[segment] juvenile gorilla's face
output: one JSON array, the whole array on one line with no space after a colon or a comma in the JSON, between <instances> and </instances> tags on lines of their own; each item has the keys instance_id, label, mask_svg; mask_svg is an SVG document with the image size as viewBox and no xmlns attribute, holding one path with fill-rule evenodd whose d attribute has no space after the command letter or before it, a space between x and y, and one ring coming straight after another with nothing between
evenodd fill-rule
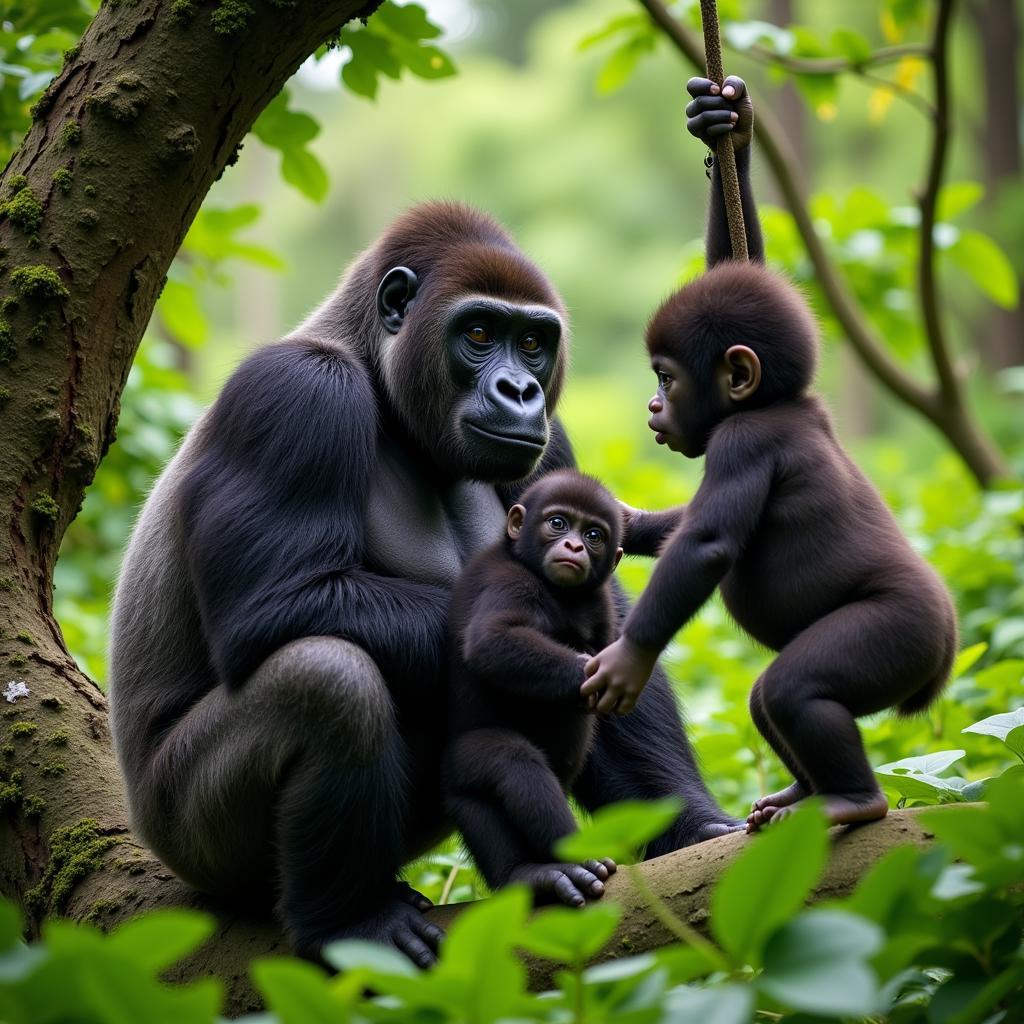
<instances>
[{"instance_id":1,"label":"juvenile gorilla's face","mask_svg":"<svg viewBox=\"0 0 1024 1024\"><path fill-rule=\"evenodd\" d=\"M519 556L535 574L540 575L557 588L577 588L585 585L596 586L604 582L618 563L622 550L614 546L614 533L612 527L602 515L561 502L554 502L528 512L523 505L516 505L509 511L508 534L516 542Z\"/></svg>"},{"instance_id":2,"label":"juvenile gorilla's face","mask_svg":"<svg viewBox=\"0 0 1024 1024\"><path fill-rule=\"evenodd\" d=\"M716 420L713 409L714 395L700 395L693 378L681 363L665 355L654 355L651 362L658 381L657 391L648 404L650 429L655 432L657 442L690 458L698 457L704 453L710 431Z\"/></svg>"},{"instance_id":3,"label":"juvenile gorilla's face","mask_svg":"<svg viewBox=\"0 0 1024 1024\"><path fill-rule=\"evenodd\" d=\"M450 411L445 437L437 440L464 475L485 480L515 480L529 475L542 455L549 438L546 392L558 362L563 328L558 314L546 306L515 303L482 297L466 299L452 310L446 334L449 370L458 393Z\"/></svg>"}]
</instances>

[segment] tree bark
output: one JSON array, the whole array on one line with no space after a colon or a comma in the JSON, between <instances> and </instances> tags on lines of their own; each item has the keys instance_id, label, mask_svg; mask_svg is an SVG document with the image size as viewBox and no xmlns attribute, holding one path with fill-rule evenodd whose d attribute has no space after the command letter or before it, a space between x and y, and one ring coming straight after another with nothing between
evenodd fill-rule
<instances>
[{"instance_id":1,"label":"tree bark","mask_svg":"<svg viewBox=\"0 0 1024 1024\"><path fill-rule=\"evenodd\" d=\"M114 435L122 387L173 257L212 183L232 161L253 121L307 56L352 18L371 13L380 0L307 0L249 5L225 0L140 0L104 5L36 107L34 123L0 178L0 529L0 692L11 682L27 683L29 696L0 702L0 806L7 821L0 837L0 891L23 905L31 938L45 917L61 913L111 924L154 905L198 901L132 838L108 729L106 698L71 660L52 610L52 574L61 539ZM226 922L213 958L230 975L231 963L256 947L263 953L280 941L271 931Z\"/></svg>"}]
</instances>

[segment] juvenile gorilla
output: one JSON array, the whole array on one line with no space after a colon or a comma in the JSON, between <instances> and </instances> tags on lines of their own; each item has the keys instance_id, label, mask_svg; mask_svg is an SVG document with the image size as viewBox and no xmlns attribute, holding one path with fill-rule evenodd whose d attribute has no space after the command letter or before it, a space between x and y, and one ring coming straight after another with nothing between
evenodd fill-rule
<instances>
[{"instance_id":1,"label":"juvenile gorilla","mask_svg":"<svg viewBox=\"0 0 1024 1024\"><path fill-rule=\"evenodd\" d=\"M585 690L600 712L629 712L660 651L719 585L726 606L737 622L758 641L781 653L753 687L749 703L756 726L794 776L792 786L757 800L747 822L752 831L811 793L821 795L833 825L883 817L888 807L865 756L855 718L896 706L904 715L924 709L938 695L950 671L957 644L956 616L945 586L903 538L883 501L839 445L823 403L809 393L818 345L816 327L803 299L785 280L759 265L726 261L674 294L654 315L646 338L659 389L648 405L657 441L691 458L707 453L703 481L662 553L648 587L624 624L623 637L588 664Z\"/></svg>"},{"instance_id":2,"label":"juvenile gorilla","mask_svg":"<svg viewBox=\"0 0 1024 1024\"><path fill-rule=\"evenodd\" d=\"M615 499L596 481L568 469L549 474L530 487L508 513L506 538L471 561L454 590L450 619L452 657L449 747L444 770L446 805L488 884L495 888L513 881L527 883L539 899L553 898L575 907L600 894L615 863L609 860L573 864L553 863L553 844L576 828L565 794L580 773L593 741L595 722L580 694L584 662L614 639L616 618L609 578L621 556L621 512Z\"/></svg>"}]
</instances>

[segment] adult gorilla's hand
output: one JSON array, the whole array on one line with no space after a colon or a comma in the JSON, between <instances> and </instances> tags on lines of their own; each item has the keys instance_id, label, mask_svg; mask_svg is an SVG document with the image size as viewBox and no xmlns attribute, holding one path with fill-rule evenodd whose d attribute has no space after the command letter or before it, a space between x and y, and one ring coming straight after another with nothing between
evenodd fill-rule
<instances>
[{"instance_id":1,"label":"adult gorilla's hand","mask_svg":"<svg viewBox=\"0 0 1024 1024\"><path fill-rule=\"evenodd\" d=\"M693 98L686 108L687 130L712 150L716 149L718 137L732 132L734 151L747 147L752 139L753 121L753 107L743 80L735 76L728 76L721 88L709 79L698 77L691 78L687 84L687 90Z\"/></svg>"}]
</instances>

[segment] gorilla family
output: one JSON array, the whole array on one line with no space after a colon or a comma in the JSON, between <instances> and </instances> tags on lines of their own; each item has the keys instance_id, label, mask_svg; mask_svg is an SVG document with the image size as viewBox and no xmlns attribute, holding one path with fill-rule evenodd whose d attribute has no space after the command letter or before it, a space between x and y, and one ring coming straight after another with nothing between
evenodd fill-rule
<instances>
[{"instance_id":1,"label":"gorilla family","mask_svg":"<svg viewBox=\"0 0 1024 1024\"><path fill-rule=\"evenodd\" d=\"M428 202L399 217L351 266L332 296L290 335L249 355L191 431L147 499L124 561L113 609L110 667L112 725L135 829L169 867L196 887L250 909L263 897L277 912L298 952L312 957L334 937L360 937L394 945L420 965L432 963L440 934L422 915L429 902L396 879L402 866L451 830L441 805L440 768L446 721L446 615L453 584L467 560L500 537L508 509L534 477L574 463L571 447L554 414L565 371L569 331L565 308L553 286L494 220L461 204ZM658 669L630 717L598 722L589 756L572 785L574 797L589 810L620 799L682 795L686 807L670 828L647 848L650 857L723 833L737 824L717 806L702 782L666 679ZM741 143L749 141L752 112L740 81L727 101L698 79L688 127L703 141L732 128ZM713 175L707 251L712 264L730 253L718 173ZM747 210L753 212L747 148L738 159ZM637 513L638 552L649 548Z\"/></svg>"}]
</instances>

